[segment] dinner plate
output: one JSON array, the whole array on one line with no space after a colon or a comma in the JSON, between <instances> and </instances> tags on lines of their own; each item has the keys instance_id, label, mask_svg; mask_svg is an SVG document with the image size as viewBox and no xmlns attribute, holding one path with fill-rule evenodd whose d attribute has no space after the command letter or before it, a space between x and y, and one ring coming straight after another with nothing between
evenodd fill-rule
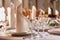
<instances>
[{"instance_id":1,"label":"dinner plate","mask_svg":"<svg viewBox=\"0 0 60 40\"><path fill-rule=\"evenodd\" d=\"M10 29L12 30L7 30L5 33L11 36L17 37L21 37L26 36L34 35L34 33L28 32L17 33L16 30L17 29Z\"/></svg>"}]
</instances>

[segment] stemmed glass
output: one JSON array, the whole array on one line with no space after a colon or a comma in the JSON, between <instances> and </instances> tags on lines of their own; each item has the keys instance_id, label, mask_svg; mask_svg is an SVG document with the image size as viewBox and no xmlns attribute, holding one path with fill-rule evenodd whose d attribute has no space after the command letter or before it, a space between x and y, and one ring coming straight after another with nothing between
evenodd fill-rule
<instances>
[{"instance_id":1,"label":"stemmed glass","mask_svg":"<svg viewBox=\"0 0 60 40\"><path fill-rule=\"evenodd\" d=\"M34 24L36 20L34 19L30 19L30 20L32 27L29 28L33 34L35 32L34 28ZM31 40L35 39L34 38L34 37L31 33Z\"/></svg>"},{"instance_id":2,"label":"stemmed glass","mask_svg":"<svg viewBox=\"0 0 60 40\"><path fill-rule=\"evenodd\" d=\"M47 28L48 18L43 15L39 15L38 20L40 24L40 25L42 28L43 32L42 33L43 38L44 37L46 32L45 31L46 26Z\"/></svg>"},{"instance_id":3,"label":"stemmed glass","mask_svg":"<svg viewBox=\"0 0 60 40\"><path fill-rule=\"evenodd\" d=\"M34 19L32 22L32 26L33 25L31 29L33 33L34 32L36 35L31 37L34 38L37 40L37 39L40 40L38 39L43 37L42 36L39 31L40 31L40 24L38 20Z\"/></svg>"}]
</instances>

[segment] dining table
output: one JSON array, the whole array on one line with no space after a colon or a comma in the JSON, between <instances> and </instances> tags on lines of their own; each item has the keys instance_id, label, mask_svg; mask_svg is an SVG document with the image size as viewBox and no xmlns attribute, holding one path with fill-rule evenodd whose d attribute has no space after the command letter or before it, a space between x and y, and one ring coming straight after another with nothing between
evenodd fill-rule
<instances>
[{"instance_id":1,"label":"dining table","mask_svg":"<svg viewBox=\"0 0 60 40\"><path fill-rule=\"evenodd\" d=\"M31 40L32 39L27 37L29 36L25 37L21 36L23 37L20 36L11 36L3 35L5 34L0 32L0 40ZM49 32L42 33L44 32L40 32L41 35L45 35L44 36L39 38L39 40L60 40L60 35L55 35L47 33ZM33 40L35 40L34 38ZM36 40L38 40L37 38ZM27 38L28 38L29 39L27 39Z\"/></svg>"}]
</instances>

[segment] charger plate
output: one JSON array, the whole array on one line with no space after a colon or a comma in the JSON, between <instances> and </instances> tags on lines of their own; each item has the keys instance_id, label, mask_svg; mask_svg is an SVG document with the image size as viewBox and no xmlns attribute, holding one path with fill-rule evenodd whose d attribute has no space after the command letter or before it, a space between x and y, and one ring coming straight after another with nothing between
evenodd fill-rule
<instances>
[{"instance_id":1,"label":"charger plate","mask_svg":"<svg viewBox=\"0 0 60 40\"><path fill-rule=\"evenodd\" d=\"M15 29L11 30L9 30L4 33L10 36L19 37L29 36L34 35L34 33L28 32L17 33Z\"/></svg>"}]
</instances>

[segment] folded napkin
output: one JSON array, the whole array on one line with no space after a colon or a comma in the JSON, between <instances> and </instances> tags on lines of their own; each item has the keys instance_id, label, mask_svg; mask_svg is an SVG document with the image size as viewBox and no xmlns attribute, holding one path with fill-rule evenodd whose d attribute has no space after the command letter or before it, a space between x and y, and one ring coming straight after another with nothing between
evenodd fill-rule
<instances>
[{"instance_id":1,"label":"folded napkin","mask_svg":"<svg viewBox=\"0 0 60 40\"><path fill-rule=\"evenodd\" d=\"M31 19L35 19L36 15L36 8L37 7L33 6L32 7Z\"/></svg>"},{"instance_id":2,"label":"folded napkin","mask_svg":"<svg viewBox=\"0 0 60 40\"><path fill-rule=\"evenodd\" d=\"M49 33L54 34L60 35L60 28L54 28L56 29L52 29L48 30Z\"/></svg>"}]
</instances>

